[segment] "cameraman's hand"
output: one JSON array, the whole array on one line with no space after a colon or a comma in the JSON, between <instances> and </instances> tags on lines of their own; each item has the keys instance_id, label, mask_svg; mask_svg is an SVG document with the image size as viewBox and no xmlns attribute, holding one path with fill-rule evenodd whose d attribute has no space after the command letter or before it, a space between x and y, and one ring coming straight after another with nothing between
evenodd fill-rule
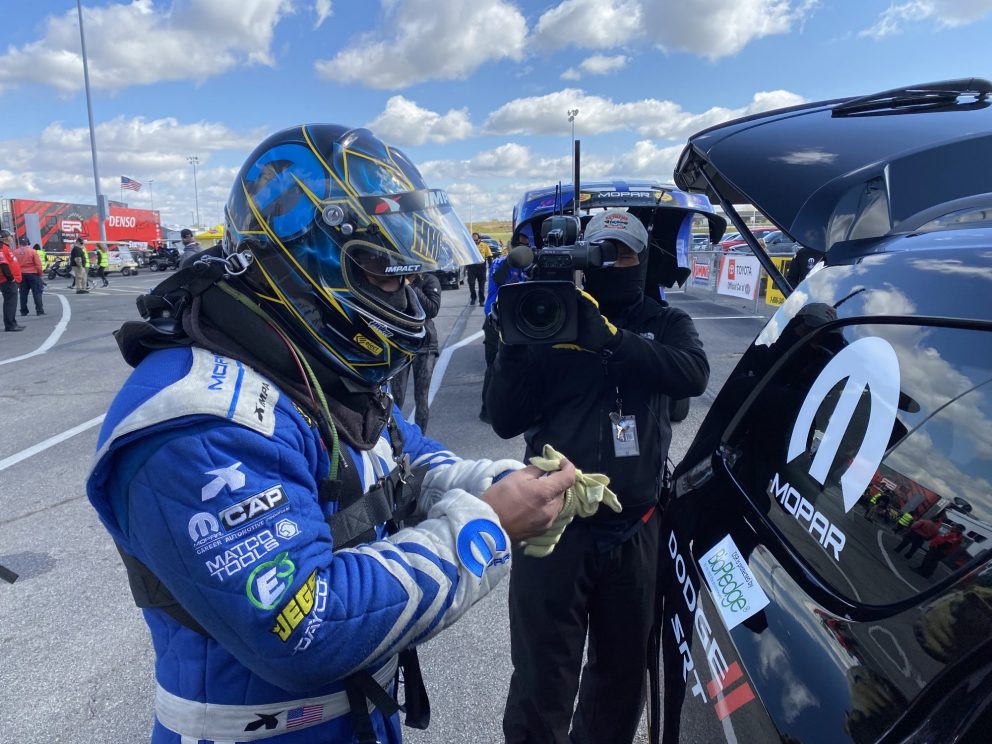
<instances>
[{"instance_id":1,"label":"cameraman's hand","mask_svg":"<svg viewBox=\"0 0 992 744\"><path fill-rule=\"evenodd\" d=\"M619 344L621 339L618 329L604 316L600 313L597 301L590 294L576 288L577 295L578 327L576 343L572 344L556 344L553 348L563 349L584 350L595 353L599 353L605 350L613 351Z\"/></svg>"},{"instance_id":2,"label":"cameraman's hand","mask_svg":"<svg viewBox=\"0 0 992 744\"><path fill-rule=\"evenodd\" d=\"M481 497L496 513L503 528L514 542L539 535L549 529L562 509L564 492L575 483L575 466L563 459L560 471L547 473L532 465L516 471L499 480L483 493Z\"/></svg>"}]
</instances>

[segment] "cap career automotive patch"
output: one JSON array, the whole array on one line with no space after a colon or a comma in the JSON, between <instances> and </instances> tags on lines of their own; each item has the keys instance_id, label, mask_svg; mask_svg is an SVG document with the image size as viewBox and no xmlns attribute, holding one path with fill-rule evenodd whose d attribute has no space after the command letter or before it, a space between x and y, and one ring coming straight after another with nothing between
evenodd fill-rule
<instances>
[{"instance_id":1,"label":"cap career automotive patch","mask_svg":"<svg viewBox=\"0 0 992 744\"><path fill-rule=\"evenodd\" d=\"M281 485L277 485L252 496L236 505L227 508L221 511L219 516L222 523L227 531L236 529L258 518L287 503L287 498Z\"/></svg>"}]
</instances>

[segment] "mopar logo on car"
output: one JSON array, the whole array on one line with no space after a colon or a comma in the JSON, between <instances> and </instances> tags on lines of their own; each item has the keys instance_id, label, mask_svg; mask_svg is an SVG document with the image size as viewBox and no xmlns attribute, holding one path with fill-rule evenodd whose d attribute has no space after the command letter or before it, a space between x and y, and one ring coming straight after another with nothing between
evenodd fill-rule
<instances>
[{"instance_id":1,"label":"mopar logo on car","mask_svg":"<svg viewBox=\"0 0 992 744\"><path fill-rule=\"evenodd\" d=\"M806 451L815 416L830 392L839 383L845 380L845 385L816 450L809 472L818 483L825 484L829 471L848 432L856 409L866 390L869 394L870 407L867 427L858 451L850 458L850 464L840 480L845 510L849 512L862 495L881 463L895 422L900 390L900 371L898 357L890 344L882 338L869 337L857 340L845 347L825 366L810 389L797 417L788 448L787 462L791 462Z\"/></svg>"}]
</instances>

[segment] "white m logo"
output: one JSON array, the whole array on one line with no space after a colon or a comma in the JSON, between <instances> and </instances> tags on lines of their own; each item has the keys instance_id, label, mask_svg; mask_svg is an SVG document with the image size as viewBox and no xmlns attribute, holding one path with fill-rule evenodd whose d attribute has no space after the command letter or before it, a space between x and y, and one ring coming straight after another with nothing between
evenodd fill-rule
<instances>
[{"instance_id":1,"label":"white m logo","mask_svg":"<svg viewBox=\"0 0 992 744\"><path fill-rule=\"evenodd\" d=\"M847 346L826 365L810 389L798 415L790 440L787 458L790 462L806 451L810 431L816 414L831 389L841 381L847 380L810 467L810 476L823 485L866 387L870 394L870 412L864 439L850 466L841 478L845 513L851 510L865 490L883 458L895 421L900 389L900 370L897 356L889 343L877 336L858 340Z\"/></svg>"}]
</instances>

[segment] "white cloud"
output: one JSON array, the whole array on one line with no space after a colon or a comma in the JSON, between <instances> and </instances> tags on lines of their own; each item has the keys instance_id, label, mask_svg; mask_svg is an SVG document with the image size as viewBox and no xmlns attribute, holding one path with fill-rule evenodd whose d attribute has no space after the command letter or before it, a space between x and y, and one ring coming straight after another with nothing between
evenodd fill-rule
<instances>
[{"instance_id":1,"label":"white cloud","mask_svg":"<svg viewBox=\"0 0 992 744\"><path fill-rule=\"evenodd\" d=\"M401 95L395 95L387 101L384 111L368 124L369 128L385 141L401 145L420 145L426 142L439 143L464 139L472 134L472 126L466 109L450 110L444 115L423 108Z\"/></svg>"},{"instance_id":2,"label":"white cloud","mask_svg":"<svg viewBox=\"0 0 992 744\"><path fill-rule=\"evenodd\" d=\"M701 3L673 3L668 0L565 0L541 15L536 26L536 46L553 49L571 45L593 49L609 49L646 41L669 51L681 51L714 59L734 55L752 41L768 35L788 32L812 13L819 0L707 0Z\"/></svg>"},{"instance_id":3,"label":"white cloud","mask_svg":"<svg viewBox=\"0 0 992 744\"><path fill-rule=\"evenodd\" d=\"M331 59L318 60L314 66L321 77L339 82L354 82L376 89L399 89L429 80L463 79L487 62L507 58L518 60L522 58L527 34L527 23L517 7L506 0L390 0L383 4L386 17L382 28L361 36Z\"/></svg>"},{"instance_id":4,"label":"white cloud","mask_svg":"<svg viewBox=\"0 0 992 744\"><path fill-rule=\"evenodd\" d=\"M627 65L629 58L624 55L604 56L606 55L594 55L580 62L580 69L584 72L591 75L605 75L613 73L622 69Z\"/></svg>"},{"instance_id":5,"label":"white cloud","mask_svg":"<svg viewBox=\"0 0 992 744\"><path fill-rule=\"evenodd\" d=\"M114 3L101 7L83 8L90 78L92 87L118 90L133 85L144 85L166 80L203 80L244 64L272 64L271 45L274 29L280 19L291 11L292 0L188 0L176 3L168 10L158 10L151 0L133 0L128 3ZM83 72L77 12L74 8L60 15L46 17L42 38L19 47L11 46L0 57L0 79L3 85L34 83L50 85L69 95L83 87Z\"/></svg>"},{"instance_id":6,"label":"white cloud","mask_svg":"<svg viewBox=\"0 0 992 744\"><path fill-rule=\"evenodd\" d=\"M578 107L579 112L575 122L577 134L596 134L613 131L632 130L646 136L664 139L683 139L698 130L731 119L802 102L802 97L787 91L769 91L756 93L749 105L741 108L714 107L700 114L690 114L670 100L646 99L624 103L615 103L610 99L587 94L579 89L569 88L545 95L516 99L505 104L490 114L485 125L486 131L496 134L563 134L570 130L565 111Z\"/></svg>"},{"instance_id":7,"label":"white cloud","mask_svg":"<svg viewBox=\"0 0 992 744\"><path fill-rule=\"evenodd\" d=\"M624 68L631 59L625 55L606 56L602 55L593 55L580 62L579 69L569 68L561 74L561 79L572 80L579 80L584 72L587 75L607 75L618 71Z\"/></svg>"},{"instance_id":8,"label":"white cloud","mask_svg":"<svg viewBox=\"0 0 992 744\"><path fill-rule=\"evenodd\" d=\"M936 21L939 27L954 27L970 24L988 15L992 10L992 0L912 0L903 3L892 4L880 14L876 24L861 32L859 36L880 39L901 33L905 27L915 22L926 21Z\"/></svg>"},{"instance_id":9,"label":"white cloud","mask_svg":"<svg viewBox=\"0 0 992 744\"><path fill-rule=\"evenodd\" d=\"M101 190L112 199L120 199L119 176L126 175L144 184L141 193L126 193L126 201L135 206L148 208L154 195L154 204L166 222L191 223L190 212L195 209L192 170L186 159L188 155L198 155L197 186L202 222L212 224L217 221L241 162L266 133L261 131L237 132L220 123L206 121L183 123L173 118L154 119L118 117L97 125L96 131L101 177ZM64 128L61 122L54 122L32 137L0 141L0 149L4 154L4 169L0 171L0 189L8 196L94 204L92 169L88 128ZM239 166L213 164L212 160L225 154Z\"/></svg>"},{"instance_id":10,"label":"white cloud","mask_svg":"<svg viewBox=\"0 0 992 744\"><path fill-rule=\"evenodd\" d=\"M555 49L573 45L584 48L611 48L627 44L644 35L642 16L642 3L638 0L566 0L541 15L535 28L536 44L539 48Z\"/></svg>"},{"instance_id":11,"label":"white cloud","mask_svg":"<svg viewBox=\"0 0 992 744\"><path fill-rule=\"evenodd\" d=\"M317 0L314 4L314 11L316 16L316 20L314 25L314 29L318 29L323 23L323 22L333 14L332 4L331 0Z\"/></svg>"}]
</instances>

